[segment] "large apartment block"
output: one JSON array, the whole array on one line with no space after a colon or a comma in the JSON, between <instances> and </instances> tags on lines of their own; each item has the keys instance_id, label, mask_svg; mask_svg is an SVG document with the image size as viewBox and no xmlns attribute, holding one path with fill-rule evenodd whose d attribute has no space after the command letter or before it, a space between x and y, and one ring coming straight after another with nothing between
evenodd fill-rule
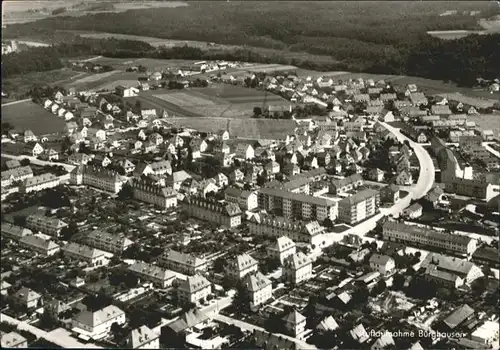
<instances>
[{"instance_id":1,"label":"large apartment block","mask_svg":"<svg viewBox=\"0 0 500 350\"><path fill-rule=\"evenodd\" d=\"M376 214L380 203L380 195L379 191L368 189L359 192L349 197L343 199L338 203L339 219L341 221L350 224L355 224Z\"/></svg>"},{"instance_id":2,"label":"large apartment block","mask_svg":"<svg viewBox=\"0 0 500 350\"><path fill-rule=\"evenodd\" d=\"M338 212L338 207L335 201L324 198L315 197L307 195L289 192L281 189L267 188L263 188L259 190L259 207L268 211L278 210L282 212L283 216L288 219L317 220L321 222L328 218L332 221L336 219Z\"/></svg>"},{"instance_id":3,"label":"large apartment block","mask_svg":"<svg viewBox=\"0 0 500 350\"><path fill-rule=\"evenodd\" d=\"M40 191L44 189L52 188L58 186L60 183L60 178L51 173L47 173L41 175L30 177L23 180L19 188L20 192L27 193Z\"/></svg>"},{"instance_id":4,"label":"large apartment block","mask_svg":"<svg viewBox=\"0 0 500 350\"><path fill-rule=\"evenodd\" d=\"M455 193L458 195L482 199L488 201L499 194L499 186L488 183L485 179L465 179L454 177L450 181L446 182L445 187L447 192Z\"/></svg>"},{"instance_id":5,"label":"large apartment block","mask_svg":"<svg viewBox=\"0 0 500 350\"><path fill-rule=\"evenodd\" d=\"M174 250L167 250L159 259L158 263L163 266L171 270L188 275L194 275L200 273L206 272L207 268L207 262L205 259L201 258L188 254L181 253Z\"/></svg>"},{"instance_id":6,"label":"large apartment block","mask_svg":"<svg viewBox=\"0 0 500 350\"><path fill-rule=\"evenodd\" d=\"M240 207L234 203L225 203L201 197L187 197L182 206L189 216L221 225L231 228L239 226L241 223L241 219L242 213Z\"/></svg>"},{"instance_id":7,"label":"large apartment block","mask_svg":"<svg viewBox=\"0 0 500 350\"><path fill-rule=\"evenodd\" d=\"M177 191L170 187L165 187L157 186L147 181L143 180L132 180L133 195L134 199L144 202L152 204L162 209L172 208L177 206Z\"/></svg>"},{"instance_id":8,"label":"large apartment block","mask_svg":"<svg viewBox=\"0 0 500 350\"><path fill-rule=\"evenodd\" d=\"M316 221L307 222L298 220L290 220L283 217L269 215L264 213L260 213L252 216L248 223L250 233L254 235L262 235L275 238L285 236L295 241L302 242L306 242L310 244L318 245L321 241L321 234L324 233L324 228Z\"/></svg>"},{"instance_id":9,"label":"large apartment block","mask_svg":"<svg viewBox=\"0 0 500 350\"><path fill-rule=\"evenodd\" d=\"M92 187L115 194L119 192L126 181L127 180L115 172L102 167L81 165L83 166L76 167L70 174L70 181L75 184L80 185L84 185Z\"/></svg>"},{"instance_id":10,"label":"large apartment block","mask_svg":"<svg viewBox=\"0 0 500 350\"><path fill-rule=\"evenodd\" d=\"M61 250L65 256L69 258L86 262L90 266L103 266L107 264L107 260L105 256L105 252L101 250L93 248L73 242L70 242L61 248Z\"/></svg>"},{"instance_id":11,"label":"large apartment block","mask_svg":"<svg viewBox=\"0 0 500 350\"><path fill-rule=\"evenodd\" d=\"M164 268L155 265L149 264L142 262L138 262L128 267L128 270L137 275L140 279L151 282L157 286L161 288L166 288L172 285L172 282L175 280L176 276L174 272Z\"/></svg>"},{"instance_id":12,"label":"large apartment block","mask_svg":"<svg viewBox=\"0 0 500 350\"><path fill-rule=\"evenodd\" d=\"M48 217L43 214L39 213L35 213L28 216L26 220L26 227L36 232L42 232L42 233L56 237L58 237L62 229L68 226L65 222L59 219L52 217Z\"/></svg>"},{"instance_id":13,"label":"large apartment block","mask_svg":"<svg viewBox=\"0 0 500 350\"><path fill-rule=\"evenodd\" d=\"M21 166L23 167L19 167L7 170L1 172L1 188L12 185L14 182L21 181L33 177L33 172L30 166Z\"/></svg>"},{"instance_id":14,"label":"large apartment block","mask_svg":"<svg viewBox=\"0 0 500 350\"><path fill-rule=\"evenodd\" d=\"M116 234L103 231L99 230L95 230L88 233L82 237L83 242L89 246L109 252L116 253L121 253L134 243L122 234Z\"/></svg>"},{"instance_id":15,"label":"large apartment block","mask_svg":"<svg viewBox=\"0 0 500 350\"><path fill-rule=\"evenodd\" d=\"M403 223L388 221L383 226L383 234L384 238L390 241L401 242L405 244L421 246L429 246L446 250L451 252L463 254L473 254L477 247L477 241L471 237L455 234L451 234L426 227L422 227L414 225L410 225Z\"/></svg>"}]
</instances>

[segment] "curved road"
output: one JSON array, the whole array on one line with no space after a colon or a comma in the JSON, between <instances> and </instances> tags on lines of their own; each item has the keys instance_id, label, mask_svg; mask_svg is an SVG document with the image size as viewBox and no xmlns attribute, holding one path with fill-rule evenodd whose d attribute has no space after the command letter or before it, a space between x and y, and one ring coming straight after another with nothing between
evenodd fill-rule
<instances>
[{"instance_id":1,"label":"curved road","mask_svg":"<svg viewBox=\"0 0 500 350\"><path fill-rule=\"evenodd\" d=\"M395 135L400 142L408 140L410 145L413 149L419 161L420 168L419 177L416 184L409 188L409 193L406 197L401 199L395 204L389 208L381 208L380 213L361 223L341 233L327 233L323 235L325 246L331 245L335 242L341 241L344 236L348 234L354 234L360 236L364 236L376 227L377 222L385 216L392 215L398 216L403 210L409 206L412 199L419 199L426 195L430 190L434 184L435 176L435 169L431 158L427 151L419 144L411 140L400 132L400 130L380 121L380 123L386 128ZM321 250L316 250L312 255L313 259L321 254Z\"/></svg>"},{"instance_id":2,"label":"curved road","mask_svg":"<svg viewBox=\"0 0 500 350\"><path fill-rule=\"evenodd\" d=\"M32 164L44 166L48 165L49 166L61 166L66 169L66 171L70 172L77 166L71 164L56 162L40 160L35 157L26 155L14 156L16 155L3 154L2 152L1 156L6 158L13 159L20 161L23 159L29 159Z\"/></svg>"}]
</instances>

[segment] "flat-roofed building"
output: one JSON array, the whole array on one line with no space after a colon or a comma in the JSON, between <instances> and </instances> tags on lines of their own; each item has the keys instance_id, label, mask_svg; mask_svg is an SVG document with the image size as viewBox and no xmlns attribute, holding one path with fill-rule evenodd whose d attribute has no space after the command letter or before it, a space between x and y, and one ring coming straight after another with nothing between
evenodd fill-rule
<instances>
[{"instance_id":1,"label":"flat-roofed building","mask_svg":"<svg viewBox=\"0 0 500 350\"><path fill-rule=\"evenodd\" d=\"M258 268L258 262L252 257L248 254L244 253L239 255L232 259L229 259L225 268L227 275L231 278L237 280L241 279L248 274L257 272Z\"/></svg>"},{"instance_id":2,"label":"flat-roofed building","mask_svg":"<svg viewBox=\"0 0 500 350\"><path fill-rule=\"evenodd\" d=\"M181 304L190 302L198 305L205 302L207 298L212 292L212 286L210 282L204 277L197 274L193 276L188 276L187 279L181 282L177 290L178 299Z\"/></svg>"},{"instance_id":3,"label":"flat-roofed building","mask_svg":"<svg viewBox=\"0 0 500 350\"><path fill-rule=\"evenodd\" d=\"M85 245L79 244L74 242L70 242L61 248L61 250L65 256L74 259L86 262L89 266L102 266L106 265L108 261L105 256L105 252L101 250L89 247Z\"/></svg>"},{"instance_id":4,"label":"flat-roofed building","mask_svg":"<svg viewBox=\"0 0 500 350\"><path fill-rule=\"evenodd\" d=\"M167 250L160 256L159 260L159 264L171 270L188 275L194 275L199 273L203 273L207 271L207 262L205 259L194 256L194 255L182 253L174 250Z\"/></svg>"},{"instance_id":5,"label":"flat-roofed building","mask_svg":"<svg viewBox=\"0 0 500 350\"><path fill-rule=\"evenodd\" d=\"M258 195L259 207L268 211L278 210L282 212L283 216L288 219L317 220L321 222L328 218L333 221L337 218L338 210L337 202L326 198L315 197L303 194L289 192L281 189L265 188L261 188Z\"/></svg>"},{"instance_id":6,"label":"flat-roofed building","mask_svg":"<svg viewBox=\"0 0 500 350\"><path fill-rule=\"evenodd\" d=\"M32 230L56 237L60 235L62 229L68 226L68 224L58 218L45 216L44 214L38 212L30 215L26 219L26 226Z\"/></svg>"},{"instance_id":7,"label":"flat-roofed building","mask_svg":"<svg viewBox=\"0 0 500 350\"><path fill-rule=\"evenodd\" d=\"M286 258L284 264L283 269L283 273L285 280L295 285L312 278L312 260L302 252L297 252L297 253Z\"/></svg>"},{"instance_id":8,"label":"flat-roofed building","mask_svg":"<svg viewBox=\"0 0 500 350\"><path fill-rule=\"evenodd\" d=\"M59 245L54 242L50 240L46 240L40 237L33 235L29 235L24 237L19 240L19 244L24 247L46 256L50 256L56 254L60 249Z\"/></svg>"},{"instance_id":9,"label":"flat-roofed building","mask_svg":"<svg viewBox=\"0 0 500 350\"><path fill-rule=\"evenodd\" d=\"M349 224L355 224L376 214L380 203L380 192L372 189L365 189L349 197L341 199L338 204L339 220Z\"/></svg>"},{"instance_id":10,"label":"flat-roofed building","mask_svg":"<svg viewBox=\"0 0 500 350\"><path fill-rule=\"evenodd\" d=\"M116 234L103 231L99 230L93 230L82 237L82 241L86 244L92 247L103 250L107 252L116 253L121 253L133 244L134 242L127 238L122 234Z\"/></svg>"},{"instance_id":11,"label":"flat-roofed building","mask_svg":"<svg viewBox=\"0 0 500 350\"><path fill-rule=\"evenodd\" d=\"M149 281L161 288L166 288L172 285L172 282L175 280L176 276L174 272L164 268L155 265L149 264L142 262L138 262L128 267L128 270L132 272L136 275L143 280Z\"/></svg>"},{"instance_id":12,"label":"flat-roofed building","mask_svg":"<svg viewBox=\"0 0 500 350\"><path fill-rule=\"evenodd\" d=\"M406 244L418 246L429 246L446 250L451 252L469 255L473 254L477 247L477 241L470 237L462 235L447 233L443 231L439 231L426 227L422 227L415 225L410 225L403 223L388 221L383 225L383 233L384 239L391 241L400 242Z\"/></svg>"}]
</instances>

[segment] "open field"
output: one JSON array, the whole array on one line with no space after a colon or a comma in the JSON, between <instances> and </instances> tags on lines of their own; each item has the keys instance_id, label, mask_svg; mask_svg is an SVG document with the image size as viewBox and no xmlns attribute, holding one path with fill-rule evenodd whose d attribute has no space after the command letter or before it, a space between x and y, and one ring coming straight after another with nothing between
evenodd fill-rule
<instances>
[{"instance_id":1,"label":"open field","mask_svg":"<svg viewBox=\"0 0 500 350\"><path fill-rule=\"evenodd\" d=\"M170 118L167 120L175 125L207 132L215 132L222 129L225 129L229 121L229 131L232 137L236 137L252 139L283 139L287 133L292 133L296 126L295 122L291 120L254 119L242 119L220 118Z\"/></svg>"},{"instance_id":2,"label":"open field","mask_svg":"<svg viewBox=\"0 0 500 350\"><path fill-rule=\"evenodd\" d=\"M176 105L181 107L198 106L210 106L218 104L224 105L225 103L221 100L219 104L212 100L202 96L197 96L194 92L188 91L190 92L178 92L155 95L154 96L160 99Z\"/></svg>"},{"instance_id":3,"label":"open field","mask_svg":"<svg viewBox=\"0 0 500 350\"><path fill-rule=\"evenodd\" d=\"M30 101L29 101L19 103L1 107L2 121L10 123L17 129L22 130L31 129L36 136L61 132L64 130L65 124L64 120L57 117L42 107Z\"/></svg>"},{"instance_id":4,"label":"open field","mask_svg":"<svg viewBox=\"0 0 500 350\"><path fill-rule=\"evenodd\" d=\"M489 130L487 129L493 130L495 137L499 137L500 133L500 114L494 114L486 115L482 114L484 115L468 115L468 120L473 121L474 121L479 128L485 130Z\"/></svg>"},{"instance_id":5,"label":"open field","mask_svg":"<svg viewBox=\"0 0 500 350\"><path fill-rule=\"evenodd\" d=\"M117 86L121 85L127 87L135 87L139 84L137 79L135 80L116 80L99 86L94 88L94 89L98 91L101 90L107 90L114 91Z\"/></svg>"},{"instance_id":6,"label":"open field","mask_svg":"<svg viewBox=\"0 0 500 350\"><path fill-rule=\"evenodd\" d=\"M290 65L270 64L257 64L248 68L247 70L251 72L259 72L270 73L280 71L294 71L298 68L297 67Z\"/></svg>"},{"instance_id":7,"label":"open field","mask_svg":"<svg viewBox=\"0 0 500 350\"><path fill-rule=\"evenodd\" d=\"M441 94L441 96L445 97L449 100L454 100L462 102L462 103L484 108L492 107L494 104L499 102L499 99L495 100L491 98L495 96L495 94L488 94L490 98L485 98L473 97L465 96L460 93L448 93L446 94ZM498 97L499 95L497 92L496 96Z\"/></svg>"}]
</instances>

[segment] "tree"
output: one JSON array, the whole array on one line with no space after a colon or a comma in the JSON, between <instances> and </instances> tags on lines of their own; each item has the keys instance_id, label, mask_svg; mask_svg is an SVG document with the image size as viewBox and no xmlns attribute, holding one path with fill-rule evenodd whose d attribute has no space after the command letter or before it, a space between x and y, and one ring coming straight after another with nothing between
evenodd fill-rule
<instances>
[{"instance_id":1,"label":"tree","mask_svg":"<svg viewBox=\"0 0 500 350\"><path fill-rule=\"evenodd\" d=\"M15 225L24 227L26 224L26 216L20 215L16 215L13 217L13 221Z\"/></svg>"},{"instance_id":2,"label":"tree","mask_svg":"<svg viewBox=\"0 0 500 350\"><path fill-rule=\"evenodd\" d=\"M29 159L27 158L23 158L20 162L21 166L29 166L31 163Z\"/></svg>"},{"instance_id":3,"label":"tree","mask_svg":"<svg viewBox=\"0 0 500 350\"><path fill-rule=\"evenodd\" d=\"M38 325L41 329L48 330L53 330L59 323L57 317L48 307L44 307L44 311L39 320L39 324Z\"/></svg>"},{"instance_id":4,"label":"tree","mask_svg":"<svg viewBox=\"0 0 500 350\"><path fill-rule=\"evenodd\" d=\"M78 225L74 222L70 222L67 227L62 228L60 233L61 237L61 239L68 241L78 232Z\"/></svg>"},{"instance_id":5,"label":"tree","mask_svg":"<svg viewBox=\"0 0 500 350\"><path fill-rule=\"evenodd\" d=\"M254 106L253 111L254 116L258 116L262 115L262 108L260 107L255 107Z\"/></svg>"},{"instance_id":6,"label":"tree","mask_svg":"<svg viewBox=\"0 0 500 350\"><path fill-rule=\"evenodd\" d=\"M133 198L133 190L132 186L128 183L125 183L122 188L118 194L118 199L122 201L124 201L129 200Z\"/></svg>"}]
</instances>

